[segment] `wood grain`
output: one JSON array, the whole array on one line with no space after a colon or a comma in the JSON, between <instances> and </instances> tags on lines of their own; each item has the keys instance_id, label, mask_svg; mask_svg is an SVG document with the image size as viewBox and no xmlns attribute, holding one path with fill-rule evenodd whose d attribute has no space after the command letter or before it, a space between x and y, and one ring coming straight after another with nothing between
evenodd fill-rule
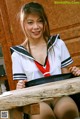
<instances>
[{"instance_id":1,"label":"wood grain","mask_svg":"<svg viewBox=\"0 0 80 119\"><path fill-rule=\"evenodd\" d=\"M74 94L80 92L80 77L75 77L77 78L73 78L62 81L53 82L44 84L31 87L17 90L10 91L7 93L10 93L10 95L1 95L0 98L0 110L3 110L10 109L23 106L32 104L40 102L44 100L50 99L54 97L59 97L65 95Z\"/></svg>"}]
</instances>

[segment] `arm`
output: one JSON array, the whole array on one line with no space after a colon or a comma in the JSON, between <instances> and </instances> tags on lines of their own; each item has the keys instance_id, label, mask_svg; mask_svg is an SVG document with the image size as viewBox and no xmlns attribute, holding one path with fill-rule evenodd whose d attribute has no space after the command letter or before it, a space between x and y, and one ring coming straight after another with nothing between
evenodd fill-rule
<instances>
[{"instance_id":1,"label":"arm","mask_svg":"<svg viewBox=\"0 0 80 119\"><path fill-rule=\"evenodd\" d=\"M15 52L11 55L12 61L12 70L13 76L13 80L18 80L18 82L16 86L16 89L21 89L25 87L25 83L27 82L27 78L25 73L24 72L20 58L20 56L16 53Z\"/></svg>"},{"instance_id":2,"label":"arm","mask_svg":"<svg viewBox=\"0 0 80 119\"><path fill-rule=\"evenodd\" d=\"M73 63L73 61L71 57L67 47L65 43L62 41L61 42L61 70L63 74L66 73L70 73L69 66L69 65Z\"/></svg>"},{"instance_id":3,"label":"arm","mask_svg":"<svg viewBox=\"0 0 80 119\"><path fill-rule=\"evenodd\" d=\"M69 69L67 68L69 67L66 67L61 69L63 75L65 73L70 73Z\"/></svg>"},{"instance_id":4,"label":"arm","mask_svg":"<svg viewBox=\"0 0 80 119\"><path fill-rule=\"evenodd\" d=\"M62 68L62 73L70 73L70 72L74 74L76 76L80 76L80 68L75 66L69 68L68 67L64 68Z\"/></svg>"}]
</instances>

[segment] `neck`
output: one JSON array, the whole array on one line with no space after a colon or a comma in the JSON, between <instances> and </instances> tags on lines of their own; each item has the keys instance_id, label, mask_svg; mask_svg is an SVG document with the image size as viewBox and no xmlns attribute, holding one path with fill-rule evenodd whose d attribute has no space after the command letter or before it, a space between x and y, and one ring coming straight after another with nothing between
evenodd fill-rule
<instances>
[{"instance_id":1,"label":"neck","mask_svg":"<svg viewBox=\"0 0 80 119\"><path fill-rule=\"evenodd\" d=\"M38 39L34 40L36 39L31 40L31 38L28 42L26 47L29 53L32 54L32 49L37 48L38 48L44 45L45 47L47 44L45 40L46 39Z\"/></svg>"},{"instance_id":2,"label":"neck","mask_svg":"<svg viewBox=\"0 0 80 119\"><path fill-rule=\"evenodd\" d=\"M39 46L37 45L42 45L46 44L46 42L44 38L40 38L42 39L30 39L29 41L30 47Z\"/></svg>"}]
</instances>

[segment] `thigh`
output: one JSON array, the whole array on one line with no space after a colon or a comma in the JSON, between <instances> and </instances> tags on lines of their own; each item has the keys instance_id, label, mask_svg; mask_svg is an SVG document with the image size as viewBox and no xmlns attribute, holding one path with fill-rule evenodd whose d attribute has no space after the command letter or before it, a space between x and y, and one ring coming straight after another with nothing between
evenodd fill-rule
<instances>
[{"instance_id":1,"label":"thigh","mask_svg":"<svg viewBox=\"0 0 80 119\"><path fill-rule=\"evenodd\" d=\"M61 98L56 102L54 109L54 111L55 115L59 115L60 116L65 114L69 112L73 113L73 115L77 115L75 116L79 115L78 109L76 104L73 100L72 98L66 96Z\"/></svg>"},{"instance_id":2,"label":"thigh","mask_svg":"<svg viewBox=\"0 0 80 119\"><path fill-rule=\"evenodd\" d=\"M45 102L41 102L40 105L40 114L36 115L32 115L30 119L55 119L55 117L53 111L50 106L46 103Z\"/></svg>"}]
</instances>

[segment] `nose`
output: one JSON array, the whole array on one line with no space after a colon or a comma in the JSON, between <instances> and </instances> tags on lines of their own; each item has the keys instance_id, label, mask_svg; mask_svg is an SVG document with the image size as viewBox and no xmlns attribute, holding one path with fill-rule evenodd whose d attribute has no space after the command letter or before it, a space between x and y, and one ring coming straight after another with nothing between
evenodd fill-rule
<instances>
[{"instance_id":1,"label":"nose","mask_svg":"<svg viewBox=\"0 0 80 119\"><path fill-rule=\"evenodd\" d=\"M38 23L34 23L34 29L38 29L39 27Z\"/></svg>"}]
</instances>

